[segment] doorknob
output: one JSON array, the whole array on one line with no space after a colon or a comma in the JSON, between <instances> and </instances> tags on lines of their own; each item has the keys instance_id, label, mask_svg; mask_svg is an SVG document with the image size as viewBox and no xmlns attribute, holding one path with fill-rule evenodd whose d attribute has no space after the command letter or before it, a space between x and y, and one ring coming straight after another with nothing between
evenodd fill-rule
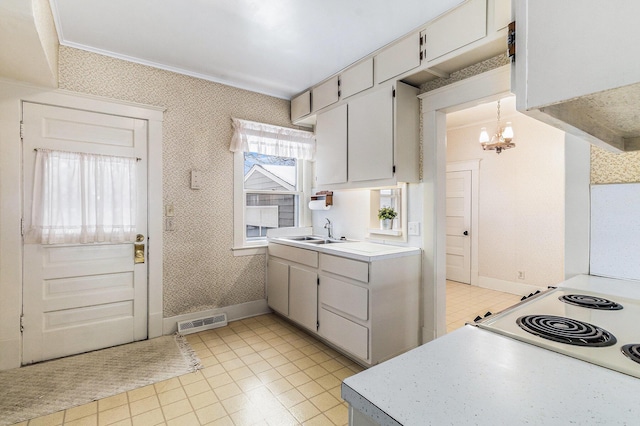
<instances>
[{"instance_id":1,"label":"doorknob","mask_svg":"<svg viewBox=\"0 0 640 426\"><path fill-rule=\"evenodd\" d=\"M137 234L136 239L137 244L134 244L134 264L143 263L145 263L145 245L143 242L145 237L141 234Z\"/></svg>"},{"instance_id":2,"label":"doorknob","mask_svg":"<svg viewBox=\"0 0 640 426\"><path fill-rule=\"evenodd\" d=\"M468 231L465 230L463 233L463 235L468 236Z\"/></svg>"}]
</instances>

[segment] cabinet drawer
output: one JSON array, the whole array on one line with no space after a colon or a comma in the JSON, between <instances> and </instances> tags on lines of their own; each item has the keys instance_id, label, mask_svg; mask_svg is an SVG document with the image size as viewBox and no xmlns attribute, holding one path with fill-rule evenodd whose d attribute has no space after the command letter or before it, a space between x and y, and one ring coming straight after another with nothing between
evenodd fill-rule
<instances>
[{"instance_id":1,"label":"cabinet drawer","mask_svg":"<svg viewBox=\"0 0 640 426\"><path fill-rule=\"evenodd\" d=\"M320 268L325 271L357 280L365 283L369 281L369 263L325 254L320 254Z\"/></svg>"},{"instance_id":2,"label":"cabinet drawer","mask_svg":"<svg viewBox=\"0 0 640 426\"><path fill-rule=\"evenodd\" d=\"M270 243L268 247L269 255L285 259L294 262L316 268L318 267L318 253L315 251L302 249L280 244L276 244Z\"/></svg>"},{"instance_id":3,"label":"cabinet drawer","mask_svg":"<svg viewBox=\"0 0 640 426\"><path fill-rule=\"evenodd\" d=\"M363 359L368 359L368 329L329 311L321 308L319 313L320 317L319 320L320 326L319 331L322 336L338 346Z\"/></svg>"},{"instance_id":4,"label":"cabinet drawer","mask_svg":"<svg viewBox=\"0 0 640 426\"><path fill-rule=\"evenodd\" d=\"M364 321L368 320L368 289L361 287L323 275L320 278L320 285L319 290L321 303L336 309Z\"/></svg>"}]
</instances>

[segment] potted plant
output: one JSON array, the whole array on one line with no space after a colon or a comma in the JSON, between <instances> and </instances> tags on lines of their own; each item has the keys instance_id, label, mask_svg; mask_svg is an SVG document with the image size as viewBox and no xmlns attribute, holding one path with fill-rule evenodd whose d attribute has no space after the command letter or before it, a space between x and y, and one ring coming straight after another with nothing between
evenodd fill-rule
<instances>
[{"instance_id":1,"label":"potted plant","mask_svg":"<svg viewBox=\"0 0 640 426\"><path fill-rule=\"evenodd\" d=\"M392 224L397 215L397 213L393 207L383 206L378 211L378 217L380 221L380 227L384 230L388 230L392 229Z\"/></svg>"}]
</instances>

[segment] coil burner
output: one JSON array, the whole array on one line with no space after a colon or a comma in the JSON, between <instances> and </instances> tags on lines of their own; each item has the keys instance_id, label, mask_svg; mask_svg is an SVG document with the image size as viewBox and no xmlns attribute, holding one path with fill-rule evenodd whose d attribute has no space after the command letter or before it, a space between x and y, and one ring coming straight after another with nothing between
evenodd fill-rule
<instances>
[{"instance_id":1,"label":"coil burner","mask_svg":"<svg viewBox=\"0 0 640 426\"><path fill-rule=\"evenodd\" d=\"M623 354L633 361L640 364L640 344L628 344L623 346L622 346L621 350Z\"/></svg>"},{"instance_id":2,"label":"coil burner","mask_svg":"<svg viewBox=\"0 0 640 426\"><path fill-rule=\"evenodd\" d=\"M553 341L577 346L594 347L604 347L614 345L617 340L612 334L601 328L588 323L566 317L546 315L528 315L517 318L516 323L524 330L539 337Z\"/></svg>"},{"instance_id":3,"label":"coil burner","mask_svg":"<svg viewBox=\"0 0 640 426\"><path fill-rule=\"evenodd\" d=\"M623 306L613 301L607 299L594 296L577 294L569 294L558 297L558 299L565 303L590 309L607 310L619 310L623 309Z\"/></svg>"}]
</instances>

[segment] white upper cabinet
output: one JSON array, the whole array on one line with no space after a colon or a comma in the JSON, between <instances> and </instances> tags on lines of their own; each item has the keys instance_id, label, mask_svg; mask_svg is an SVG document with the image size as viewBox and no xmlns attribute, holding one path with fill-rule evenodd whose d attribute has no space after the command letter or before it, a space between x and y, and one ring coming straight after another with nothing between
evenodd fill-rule
<instances>
[{"instance_id":1,"label":"white upper cabinet","mask_svg":"<svg viewBox=\"0 0 640 426\"><path fill-rule=\"evenodd\" d=\"M419 120L418 113L419 103L417 97L418 89L398 81L395 85L389 85L366 94L349 103L348 148L348 179L352 187L369 187L394 185L400 182L417 182L419 178Z\"/></svg>"},{"instance_id":2,"label":"white upper cabinet","mask_svg":"<svg viewBox=\"0 0 640 426\"><path fill-rule=\"evenodd\" d=\"M354 182L392 178L394 162L393 153L393 86L387 86L380 90L374 91L356 99L349 103L348 150L348 160L349 180Z\"/></svg>"},{"instance_id":3,"label":"white upper cabinet","mask_svg":"<svg viewBox=\"0 0 640 426\"><path fill-rule=\"evenodd\" d=\"M335 189L358 188L395 185L399 182L417 182L419 178L419 124L417 88L399 82L395 84L388 84L352 99L348 103L319 114L316 130L317 145L316 162L316 187L328 186Z\"/></svg>"},{"instance_id":4,"label":"white upper cabinet","mask_svg":"<svg viewBox=\"0 0 640 426\"><path fill-rule=\"evenodd\" d=\"M338 76L336 76L313 88L311 97L312 101L312 111L317 111L338 101L339 95Z\"/></svg>"},{"instance_id":5,"label":"white upper cabinet","mask_svg":"<svg viewBox=\"0 0 640 426\"><path fill-rule=\"evenodd\" d=\"M406 72L419 66L421 62L420 57L420 41L421 37L418 32L402 39L386 48L376 55L374 60L376 79L376 83L381 83Z\"/></svg>"},{"instance_id":6,"label":"white upper cabinet","mask_svg":"<svg viewBox=\"0 0 640 426\"><path fill-rule=\"evenodd\" d=\"M308 90L303 93L295 97L291 101L291 120L295 121L304 116L310 114L311 110L311 98L310 91Z\"/></svg>"},{"instance_id":7,"label":"white upper cabinet","mask_svg":"<svg viewBox=\"0 0 640 426\"><path fill-rule=\"evenodd\" d=\"M516 92L517 109L536 118L602 147L619 151L640 150L640 122L638 115L640 100L640 56L638 52L640 4L637 0L622 0L614 3L595 0L516 0L514 4L516 17L516 43L515 72L512 79L512 91Z\"/></svg>"},{"instance_id":8,"label":"white upper cabinet","mask_svg":"<svg viewBox=\"0 0 640 426\"><path fill-rule=\"evenodd\" d=\"M347 182L347 103L327 111L317 114L316 131L316 162L315 160L316 185L323 185L343 183Z\"/></svg>"},{"instance_id":9,"label":"white upper cabinet","mask_svg":"<svg viewBox=\"0 0 640 426\"><path fill-rule=\"evenodd\" d=\"M340 87L341 99L344 99L369 88L373 86L374 82L373 77L373 58L370 58L349 68L340 75Z\"/></svg>"},{"instance_id":10,"label":"white upper cabinet","mask_svg":"<svg viewBox=\"0 0 640 426\"><path fill-rule=\"evenodd\" d=\"M467 2L428 24L424 32L426 45L424 47L426 54L426 60L431 61L437 58L482 38L487 35L487 0L471 0Z\"/></svg>"}]
</instances>

